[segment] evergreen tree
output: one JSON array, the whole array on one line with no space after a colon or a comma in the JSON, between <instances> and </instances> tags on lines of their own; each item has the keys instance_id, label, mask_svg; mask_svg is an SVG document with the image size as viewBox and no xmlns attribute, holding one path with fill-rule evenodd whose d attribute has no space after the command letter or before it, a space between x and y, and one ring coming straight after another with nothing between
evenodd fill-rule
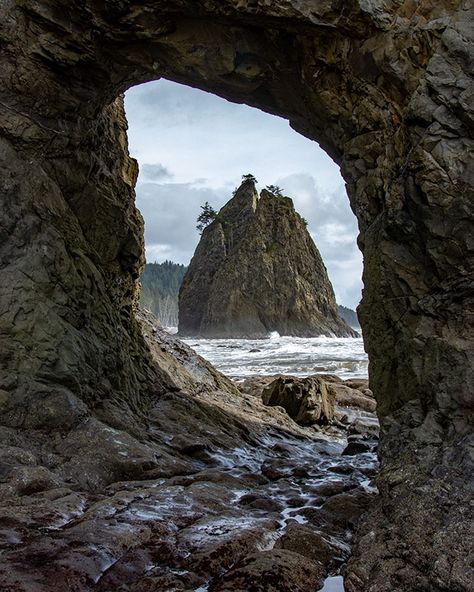
<instances>
[{"instance_id":1,"label":"evergreen tree","mask_svg":"<svg viewBox=\"0 0 474 592\"><path fill-rule=\"evenodd\" d=\"M275 196L279 197L283 197L283 193L281 188L279 186L275 185L269 185L264 188Z\"/></svg>"},{"instance_id":2,"label":"evergreen tree","mask_svg":"<svg viewBox=\"0 0 474 592\"><path fill-rule=\"evenodd\" d=\"M253 174L246 174L242 176L242 182L244 183L251 182L257 184L255 183L259 183Z\"/></svg>"},{"instance_id":3,"label":"evergreen tree","mask_svg":"<svg viewBox=\"0 0 474 592\"><path fill-rule=\"evenodd\" d=\"M213 221L217 218L217 213L211 205L206 200L204 206L200 206L202 210L197 219L197 223L196 227L198 231L202 234L203 230Z\"/></svg>"}]
</instances>

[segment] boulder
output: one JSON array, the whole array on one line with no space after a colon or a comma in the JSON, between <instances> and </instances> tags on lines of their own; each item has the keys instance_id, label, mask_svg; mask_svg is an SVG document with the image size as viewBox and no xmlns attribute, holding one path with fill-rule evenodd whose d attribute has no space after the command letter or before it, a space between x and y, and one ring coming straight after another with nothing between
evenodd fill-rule
<instances>
[{"instance_id":1,"label":"boulder","mask_svg":"<svg viewBox=\"0 0 474 592\"><path fill-rule=\"evenodd\" d=\"M264 389L280 375L275 374L270 376L264 376L256 375L250 376L236 382L236 386L240 389L239 390L247 394L260 398Z\"/></svg>"},{"instance_id":2,"label":"boulder","mask_svg":"<svg viewBox=\"0 0 474 592\"><path fill-rule=\"evenodd\" d=\"M348 444L344 450L343 449L342 455L348 456L352 456L363 453L371 452L373 448L373 444L369 441L365 441L361 439L356 439L358 440L353 440L348 442Z\"/></svg>"},{"instance_id":3,"label":"boulder","mask_svg":"<svg viewBox=\"0 0 474 592\"><path fill-rule=\"evenodd\" d=\"M291 418L301 425L309 425L313 424L326 425L334 419L334 395L327 387L325 381L317 377L302 378L280 377L266 387L262 394L262 400L266 406L282 406Z\"/></svg>"},{"instance_id":4,"label":"boulder","mask_svg":"<svg viewBox=\"0 0 474 592\"><path fill-rule=\"evenodd\" d=\"M341 561L347 558L348 550L348 546L329 536L323 536L319 531L300 524L290 523L285 530L284 534L275 542L275 549L283 549L297 553L313 561L322 563L327 569L333 567L336 562Z\"/></svg>"},{"instance_id":5,"label":"boulder","mask_svg":"<svg viewBox=\"0 0 474 592\"><path fill-rule=\"evenodd\" d=\"M240 591L265 592L313 592L321 587L325 574L325 569L322 563L314 561L292 551L281 549L272 549L272 550L252 554L239 562L230 570L211 584L208 592Z\"/></svg>"},{"instance_id":6,"label":"boulder","mask_svg":"<svg viewBox=\"0 0 474 592\"><path fill-rule=\"evenodd\" d=\"M309 520L311 524L317 526L318 529L323 530L325 534L330 533L332 537L340 538L347 529L352 529L356 527L360 517L369 506L374 497L373 493L369 493L360 488L356 488L349 491L334 495L327 499L321 507L316 509L312 508L304 509L302 512Z\"/></svg>"},{"instance_id":7,"label":"boulder","mask_svg":"<svg viewBox=\"0 0 474 592\"><path fill-rule=\"evenodd\" d=\"M328 389L334 396L338 405L342 407L350 407L373 413L376 408L376 402L368 388L363 391L358 388L351 387L347 382L344 383L332 382L328 384Z\"/></svg>"}]
</instances>

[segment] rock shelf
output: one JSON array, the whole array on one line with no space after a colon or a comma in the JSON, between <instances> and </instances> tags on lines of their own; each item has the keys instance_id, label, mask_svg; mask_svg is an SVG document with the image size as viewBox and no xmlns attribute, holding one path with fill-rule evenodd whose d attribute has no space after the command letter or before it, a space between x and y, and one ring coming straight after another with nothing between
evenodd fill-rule
<instances>
[{"instance_id":1,"label":"rock shelf","mask_svg":"<svg viewBox=\"0 0 474 592\"><path fill-rule=\"evenodd\" d=\"M328 432L298 425L283 411L264 405L258 396L244 393L181 342L158 327L145 313L140 317L152 352L161 358L163 368L168 360L176 383L195 387L192 394L180 389L157 402L147 415L147 443L139 443L120 428L90 420L49 449L46 440L37 434L37 447L26 453L18 440L10 449L10 459L1 466L11 472L2 485L0 512L2 560L0 570L2 589L18 592L49 592L53 591L106 592L115 589L127 592L205 590L212 592L228 590L295 590L312 592L322 586L326 576L338 574L349 556L353 531L360 515L377 495L372 479L377 469L374 434L366 435L367 447L349 458L343 454L347 445L348 427L327 427ZM76 463L68 459L73 452L88 455ZM89 443L97 448L95 455L90 452Z\"/></svg>"}]
</instances>

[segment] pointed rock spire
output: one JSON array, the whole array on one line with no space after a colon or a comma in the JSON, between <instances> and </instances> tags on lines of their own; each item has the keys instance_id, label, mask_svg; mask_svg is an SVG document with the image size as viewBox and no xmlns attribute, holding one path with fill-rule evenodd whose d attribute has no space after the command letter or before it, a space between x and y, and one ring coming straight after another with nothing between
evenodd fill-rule
<instances>
[{"instance_id":1,"label":"pointed rock spire","mask_svg":"<svg viewBox=\"0 0 474 592\"><path fill-rule=\"evenodd\" d=\"M264 337L274 330L283 335L312 336L324 335L351 336L357 335L339 316L333 290L320 254L306 228L306 223L295 210L291 198L264 189L259 198L253 179L246 178L230 199L221 209L216 218L204 231L181 287L179 301L179 333L184 336L253 338Z\"/></svg>"}]
</instances>

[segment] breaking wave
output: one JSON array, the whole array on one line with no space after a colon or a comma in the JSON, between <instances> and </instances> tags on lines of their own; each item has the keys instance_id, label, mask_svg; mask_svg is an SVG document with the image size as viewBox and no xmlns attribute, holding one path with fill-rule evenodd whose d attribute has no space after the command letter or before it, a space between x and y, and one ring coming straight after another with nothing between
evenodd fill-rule
<instances>
[{"instance_id":1,"label":"breaking wave","mask_svg":"<svg viewBox=\"0 0 474 592\"><path fill-rule=\"evenodd\" d=\"M189 339L185 340L197 353L209 361L224 373L232 377L239 378L255 375L289 374L299 376L322 373L336 374L344 379L353 378L368 378L368 359L363 347L363 340L359 338L330 338L326 337L304 338L282 336L274 332L266 339L253 340L235 339Z\"/></svg>"}]
</instances>

